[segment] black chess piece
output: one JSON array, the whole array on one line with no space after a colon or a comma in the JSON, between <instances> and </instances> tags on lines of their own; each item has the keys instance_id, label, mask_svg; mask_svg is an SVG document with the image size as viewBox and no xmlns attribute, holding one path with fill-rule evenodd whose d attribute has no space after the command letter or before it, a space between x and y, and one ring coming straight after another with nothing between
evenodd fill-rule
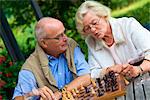
<instances>
[{"instance_id":1,"label":"black chess piece","mask_svg":"<svg viewBox=\"0 0 150 100\"><path fill-rule=\"evenodd\" d=\"M89 93L90 92L90 88L86 87L85 88L86 93Z\"/></svg>"}]
</instances>

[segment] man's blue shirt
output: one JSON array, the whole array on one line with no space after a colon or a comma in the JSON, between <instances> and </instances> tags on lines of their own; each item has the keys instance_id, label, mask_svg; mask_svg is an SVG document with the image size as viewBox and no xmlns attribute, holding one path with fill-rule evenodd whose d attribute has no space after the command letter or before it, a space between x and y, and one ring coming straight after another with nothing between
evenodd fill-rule
<instances>
[{"instance_id":1,"label":"man's blue shirt","mask_svg":"<svg viewBox=\"0 0 150 100\"><path fill-rule=\"evenodd\" d=\"M71 72L66 64L67 64L66 58L65 58L64 54L62 54L58 57L60 58L56 58L52 56L48 55L49 63L49 67L51 70L53 76L56 81L57 85L59 89L63 88L64 86L65 85L69 83L73 80L73 76Z\"/></svg>"},{"instance_id":2,"label":"man's blue shirt","mask_svg":"<svg viewBox=\"0 0 150 100\"><path fill-rule=\"evenodd\" d=\"M60 89L64 87L64 85L68 84L69 83L73 80L73 76L71 71L69 70L66 58L64 55L65 54L61 54L58 58L56 58L52 56L48 55L49 63L49 67L53 75L55 80L56 80L57 86ZM31 72L27 70L22 70L19 72L18 83L14 91L14 93L13 98L17 96L20 96L31 91L32 91L33 88L38 88L37 85L36 79L35 78L32 72ZM84 57L84 56L79 47L76 47L74 51L74 60L76 68L77 73L77 77L78 76L84 75L90 73L90 68ZM36 98L38 97L33 97Z\"/></svg>"}]
</instances>

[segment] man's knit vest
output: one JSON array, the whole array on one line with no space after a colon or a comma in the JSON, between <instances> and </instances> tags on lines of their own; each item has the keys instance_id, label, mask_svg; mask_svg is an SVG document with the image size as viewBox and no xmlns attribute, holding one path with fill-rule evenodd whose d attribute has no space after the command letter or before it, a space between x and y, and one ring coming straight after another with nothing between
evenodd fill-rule
<instances>
[{"instance_id":1,"label":"man's knit vest","mask_svg":"<svg viewBox=\"0 0 150 100\"><path fill-rule=\"evenodd\" d=\"M56 82L53 76L51 71L48 66L48 58L47 56L41 47L37 44L36 47L35 51L31 54L24 64L23 63L22 69L23 71L23 69L31 71L34 75L36 79L38 86L39 87L47 86L48 87L54 92L58 90L57 85L56 87ZM71 72L73 73L75 79L76 75L76 68L74 62L74 50L77 45L78 45L73 39L69 38L68 39L68 47L65 54L67 60L68 66Z\"/></svg>"}]
</instances>

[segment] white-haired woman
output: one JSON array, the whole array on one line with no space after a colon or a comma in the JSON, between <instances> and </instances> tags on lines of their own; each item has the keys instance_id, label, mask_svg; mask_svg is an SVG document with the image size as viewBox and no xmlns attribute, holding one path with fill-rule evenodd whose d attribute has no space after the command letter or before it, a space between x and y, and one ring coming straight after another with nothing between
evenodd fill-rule
<instances>
[{"instance_id":1,"label":"white-haired woman","mask_svg":"<svg viewBox=\"0 0 150 100\"><path fill-rule=\"evenodd\" d=\"M127 77L131 78L135 78L134 83L138 79L137 76L149 77L149 75L145 73L150 72L150 32L144 28L143 27L137 20L133 18L129 18L125 17L116 19L111 17L110 13L110 8L107 7L95 1L85 1L78 9L76 15L76 26L78 31L85 40L86 43L88 47L88 61L91 67L91 75L94 79L95 78L99 77L105 74L105 73L108 68ZM133 90L132 85L132 81L130 86L129 84L127 91L128 91L126 97L122 97L122 99L131 100L135 99L138 100L142 100L149 99L148 94L150 94L150 85L146 84L142 85L137 85L135 84L136 91ZM143 62L142 63L138 65L134 65L135 62L139 62L142 58ZM147 92L142 92L143 90Z\"/></svg>"}]
</instances>

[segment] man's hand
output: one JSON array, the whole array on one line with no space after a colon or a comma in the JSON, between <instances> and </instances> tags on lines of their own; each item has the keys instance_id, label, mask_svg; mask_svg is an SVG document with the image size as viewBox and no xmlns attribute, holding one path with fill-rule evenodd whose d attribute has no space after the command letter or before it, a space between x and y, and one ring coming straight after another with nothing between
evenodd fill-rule
<instances>
[{"instance_id":1,"label":"man's hand","mask_svg":"<svg viewBox=\"0 0 150 100\"><path fill-rule=\"evenodd\" d=\"M57 91L54 93L56 100L60 100L58 99L62 98L62 93L58 91Z\"/></svg>"},{"instance_id":2,"label":"man's hand","mask_svg":"<svg viewBox=\"0 0 150 100\"><path fill-rule=\"evenodd\" d=\"M44 86L44 87L36 89L32 89L32 91L28 93L27 93L23 96L19 96L15 97L15 100L25 100L29 97L34 96L40 96L41 97L40 100L60 100L55 98L57 97L59 97L57 93L56 97L55 96L51 89L50 89L46 86Z\"/></svg>"},{"instance_id":3,"label":"man's hand","mask_svg":"<svg viewBox=\"0 0 150 100\"><path fill-rule=\"evenodd\" d=\"M86 87L87 86L91 83L91 78L90 74L85 74L87 75L83 75L78 77L68 84L66 88L67 91L71 91L72 89L81 87L81 85Z\"/></svg>"},{"instance_id":4,"label":"man's hand","mask_svg":"<svg viewBox=\"0 0 150 100\"><path fill-rule=\"evenodd\" d=\"M56 100L55 96L51 89L50 89L46 86L44 86L44 87L36 89L33 89L32 92L32 96L41 96L41 99L44 100Z\"/></svg>"}]
</instances>

